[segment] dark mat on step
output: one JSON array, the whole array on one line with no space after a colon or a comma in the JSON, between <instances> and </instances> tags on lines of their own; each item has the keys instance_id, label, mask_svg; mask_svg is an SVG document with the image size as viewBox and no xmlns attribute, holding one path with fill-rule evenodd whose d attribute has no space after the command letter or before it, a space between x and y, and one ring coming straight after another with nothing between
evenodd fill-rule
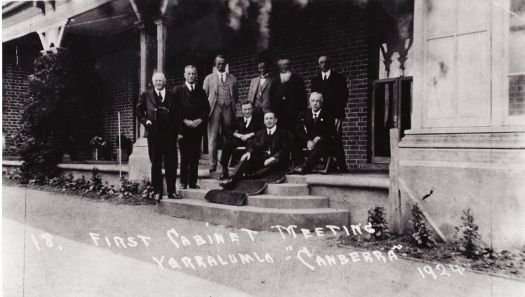
<instances>
[{"instance_id":1,"label":"dark mat on step","mask_svg":"<svg viewBox=\"0 0 525 297\"><path fill-rule=\"evenodd\" d=\"M221 189L211 190L205 195L205 199L210 202L220 204L241 206L246 204L247 196L252 195L258 195L263 193L266 188L268 183L280 183L284 181L285 177L285 172L278 172L256 179L244 179L240 181L230 190L223 190Z\"/></svg>"}]
</instances>

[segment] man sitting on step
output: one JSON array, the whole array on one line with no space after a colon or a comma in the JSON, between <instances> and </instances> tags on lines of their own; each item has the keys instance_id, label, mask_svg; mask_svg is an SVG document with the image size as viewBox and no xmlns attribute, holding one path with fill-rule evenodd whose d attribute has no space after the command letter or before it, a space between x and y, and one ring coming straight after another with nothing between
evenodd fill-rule
<instances>
[{"instance_id":1,"label":"man sitting on step","mask_svg":"<svg viewBox=\"0 0 525 297\"><path fill-rule=\"evenodd\" d=\"M326 153L329 149L330 145L333 144L333 140L335 133L334 121L323 108L323 97L322 93L312 92L309 98L309 109L300 113L295 130L295 135L293 148L301 160L294 160L297 164L301 164L294 171L294 173L303 174L310 173L315 165L318 163L322 153ZM302 148L308 149L306 161L304 161L304 154Z\"/></svg>"},{"instance_id":2,"label":"man sitting on step","mask_svg":"<svg viewBox=\"0 0 525 297\"><path fill-rule=\"evenodd\" d=\"M264 122L265 128L256 132L254 139L248 150L241 158L241 162L236 172L229 181L221 182L220 185L226 189L231 189L241 180L244 175L250 175L253 177L261 177L281 169L287 168L289 159L288 138L288 131L281 129L277 126L277 119L275 113L267 111L264 115Z\"/></svg>"},{"instance_id":3,"label":"man sitting on step","mask_svg":"<svg viewBox=\"0 0 525 297\"><path fill-rule=\"evenodd\" d=\"M228 168L228 164L235 148L240 147L249 148L254 139L256 131L258 131L264 128L263 122L260 115L253 114L253 104L249 101L244 101L241 106L242 117L237 118L232 124L224 129L223 134L223 147L220 162L222 169L222 173L219 179L223 180L229 178Z\"/></svg>"}]
</instances>

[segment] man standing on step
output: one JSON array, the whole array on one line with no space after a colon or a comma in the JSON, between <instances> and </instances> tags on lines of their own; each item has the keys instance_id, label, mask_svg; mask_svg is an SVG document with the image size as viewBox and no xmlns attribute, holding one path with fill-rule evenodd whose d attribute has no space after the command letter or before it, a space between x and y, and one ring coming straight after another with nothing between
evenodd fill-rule
<instances>
[{"instance_id":1,"label":"man standing on step","mask_svg":"<svg viewBox=\"0 0 525 297\"><path fill-rule=\"evenodd\" d=\"M227 62L224 56L218 54L215 58L215 71L207 76L204 81L203 88L205 91L211 108L209 116L208 131L208 151L210 159L210 173L216 171L217 165L217 156L219 131L230 125L235 116L235 112L238 94L238 90L235 76L225 72Z\"/></svg>"},{"instance_id":2,"label":"man standing on step","mask_svg":"<svg viewBox=\"0 0 525 297\"><path fill-rule=\"evenodd\" d=\"M261 118L258 114L253 112L253 104L249 101L244 101L241 106L242 117L237 118L232 124L224 129L223 134L223 148L220 163L222 167L222 173L220 177L221 180L229 178L228 164L235 148L239 147L243 147L247 148L250 147L255 137L256 132L264 128L264 126Z\"/></svg>"},{"instance_id":3,"label":"man standing on step","mask_svg":"<svg viewBox=\"0 0 525 297\"><path fill-rule=\"evenodd\" d=\"M241 158L241 163L236 172L229 181L220 183L221 186L226 189L231 189L240 181L245 174L254 177L261 177L281 169L287 169L289 157L288 142L288 131L284 130L277 126L277 116L272 112L268 112L264 114L264 122L265 128L257 132L254 140L246 153Z\"/></svg>"},{"instance_id":4,"label":"man standing on step","mask_svg":"<svg viewBox=\"0 0 525 297\"><path fill-rule=\"evenodd\" d=\"M181 189L186 189L189 185L189 188L195 189L199 188L197 184L198 172L198 165L201 152L201 142L210 110L209 104L204 90L196 85L197 77L197 70L195 66L191 65L187 65L184 70L185 83L175 87L174 92L175 97L180 107L180 111L182 122L182 133L183 137L180 141L180 146L181 162L180 171Z\"/></svg>"},{"instance_id":5,"label":"man standing on step","mask_svg":"<svg viewBox=\"0 0 525 297\"><path fill-rule=\"evenodd\" d=\"M334 124L337 132L335 141L335 145L337 164L341 172L347 172L348 170L346 165L345 156L342 139L342 123L345 118L345 108L348 100L349 92L347 86L345 77L332 69L331 61L328 56L321 56L318 60L318 64L321 72L311 80L311 92L318 92L322 94L324 99L323 108L327 111L328 115L334 119Z\"/></svg>"},{"instance_id":6,"label":"man standing on step","mask_svg":"<svg viewBox=\"0 0 525 297\"><path fill-rule=\"evenodd\" d=\"M322 154L330 150L330 146L333 142L333 137L335 136L334 121L323 107L323 97L321 93L313 92L310 96L309 101L310 109L302 112L299 116L297 125L295 132L297 143L294 144L298 154L302 160L296 160L297 164L303 164L295 169L295 173L302 174L310 173L319 160ZM307 157L304 162L304 154L302 150L305 146L307 150Z\"/></svg>"},{"instance_id":7,"label":"man standing on step","mask_svg":"<svg viewBox=\"0 0 525 297\"><path fill-rule=\"evenodd\" d=\"M254 112L258 117L262 119L263 115L267 112L272 110L271 104L270 91L272 86L273 78L270 73L271 69L268 59L265 60L261 59L257 64L259 75L251 80L251 81L248 93L248 101L252 102Z\"/></svg>"},{"instance_id":8,"label":"man standing on step","mask_svg":"<svg viewBox=\"0 0 525 297\"><path fill-rule=\"evenodd\" d=\"M168 198L181 198L176 193L176 181L178 160L177 151L177 140L182 138L181 118L179 112L180 108L174 94L165 88L166 80L163 73L157 72L153 74L152 81L154 86L154 90L148 90L141 94L139 101L136 107L137 118L146 128L144 136L147 138L149 156L151 163L151 176L154 192L154 199L158 201L162 199L163 190L162 163L163 161L165 170Z\"/></svg>"}]
</instances>

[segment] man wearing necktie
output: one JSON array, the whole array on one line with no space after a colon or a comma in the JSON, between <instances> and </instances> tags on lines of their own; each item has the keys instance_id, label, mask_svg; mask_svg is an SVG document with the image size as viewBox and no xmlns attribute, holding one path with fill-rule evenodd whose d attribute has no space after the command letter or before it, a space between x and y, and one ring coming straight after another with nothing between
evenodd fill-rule
<instances>
[{"instance_id":1,"label":"man wearing necktie","mask_svg":"<svg viewBox=\"0 0 525 297\"><path fill-rule=\"evenodd\" d=\"M295 173L304 174L311 172L313 168L319 160L321 153L329 150L329 146L333 141L335 134L334 120L326 111L323 106L323 95L314 91L310 96L309 101L309 105L310 109L302 112L299 116L295 130L296 140L293 146L297 153L300 159L294 160L297 164L303 164L295 168ZM307 157L304 163L304 155L302 150L305 146L307 150Z\"/></svg>"},{"instance_id":2,"label":"man wearing necktie","mask_svg":"<svg viewBox=\"0 0 525 297\"><path fill-rule=\"evenodd\" d=\"M217 165L217 156L219 131L230 125L236 114L236 106L238 95L238 89L235 76L225 72L227 62L224 56L218 54L215 58L215 71L205 77L203 88L206 93L209 102L210 108L208 127L208 150L210 161L210 172L216 171Z\"/></svg>"},{"instance_id":3,"label":"man wearing necktie","mask_svg":"<svg viewBox=\"0 0 525 297\"><path fill-rule=\"evenodd\" d=\"M149 90L142 93L136 108L137 119L146 127L145 136L148 141L148 150L151 163L151 178L156 200L161 200L163 192L162 163L164 162L168 198L180 198L176 193L176 181L178 161L177 152L177 139L182 137L181 116L180 118L178 102L175 98L174 94L165 88L166 80L163 73L158 72L153 74L152 81L154 86L154 90Z\"/></svg>"},{"instance_id":4,"label":"man wearing necktie","mask_svg":"<svg viewBox=\"0 0 525 297\"><path fill-rule=\"evenodd\" d=\"M259 75L251 80L251 81L248 93L248 101L252 102L254 111L258 116L262 118L265 113L271 111L272 109L270 97L270 90L272 86L273 80L274 80L270 73L270 65L269 61L261 59L257 64L258 68Z\"/></svg>"},{"instance_id":5,"label":"man wearing necktie","mask_svg":"<svg viewBox=\"0 0 525 297\"><path fill-rule=\"evenodd\" d=\"M222 169L222 173L220 177L221 180L229 178L228 164L233 152L236 147L249 147L255 137L255 133L264 127L263 122L258 114L253 112L253 104L249 101L244 101L241 106L242 116L233 121L231 125L225 128L223 132L223 148L220 162Z\"/></svg>"},{"instance_id":6,"label":"man wearing necktie","mask_svg":"<svg viewBox=\"0 0 525 297\"><path fill-rule=\"evenodd\" d=\"M335 153L339 170L342 172L347 172L348 170L346 165L345 156L342 140L342 123L346 117L345 110L349 95L345 77L332 69L331 61L328 56L321 56L318 60L318 64L321 72L311 80L311 92L318 92L322 94L324 100L323 107L330 117L334 118L334 123L336 130L335 147L336 151Z\"/></svg>"},{"instance_id":7,"label":"man wearing necktie","mask_svg":"<svg viewBox=\"0 0 525 297\"><path fill-rule=\"evenodd\" d=\"M289 159L288 140L288 132L282 129L277 126L277 116L272 112L268 112L264 114L264 122L265 128L256 132L254 139L247 151L241 158L241 162L236 172L229 181L219 183L224 189L231 189L242 179L244 175L250 175L253 177L262 177L278 170L283 170L287 168Z\"/></svg>"},{"instance_id":8,"label":"man wearing necktie","mask_svg":"<svg viewBox=\"0 0 525 297\"><path fill-rule=\"evenodd\" d=\"M182 133L183 137L180 142L181 163L180 170L180 180L182 189L190 188L195 189L200 188L197 184L198 172L198 165L201 152L201 142L208 117L210 109L204 90L196 85L197 77L197 68L191 65L185 66L184 74L185 82L175 87L174 90L175 97L179 103L182 122Z\"/></svg>"}]
</instances>

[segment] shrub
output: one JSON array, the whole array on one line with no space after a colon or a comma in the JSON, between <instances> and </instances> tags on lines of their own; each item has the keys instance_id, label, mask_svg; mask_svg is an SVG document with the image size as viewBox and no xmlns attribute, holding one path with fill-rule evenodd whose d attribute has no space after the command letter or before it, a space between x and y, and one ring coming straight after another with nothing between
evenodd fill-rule
<instances>
[{"instance_id":1,"label":"shrub","mask_svg":"<svg viewBox=\"0 0 525 297\"><path fill-rule=\"evenodd\" d=\"M429 230L426 225L425 221L424 216L419 206L416 203L412 208L411 212L412 216L412 232L411 236L417 246L425 248L431 248L435 246L435 242Z\"/></svg>"},{"instance_id":2,"label":"shrub","mask_svg":"<svg viewBox=\"0 0 525 297\"><path fill-rule=\"evenodd\" d=\"M120 181L119 196L119 198L129 198L139 193L139 183L127 180L125 177L122 177Z\"/></svg>"},{"instance_id":3,"label":"shrub","mask_svg":"<svg viewBox=\"0 0 525 297\"><path fill-rule=\"evenodd\" d=\"M143 188L141 195L141 198L144 199L153 199L154 197L154 190L152 185L150 181L146 180L142 182Z\"/></svg>"},{"instance_id":4,"label":"shrub","mask_svg":"<svg viewBox=\"0 0 525 297\"><path fill-rule=\"evenodd\" d=\"M380 240L388 238L388 225L385 216L385 208L377 206L373 208L368 211L368 221L371 225L374 230L375 230L373 234L371 234L371 239L376 240Z\"/></svg>"},{"instance_id":5,"label":"shrub","mask_svg":"<svg viewBox=\"0 0 525 297\"><path fill-rule=\"evenodd\" d=\"M462 254L466 257L472 259L478 259L482 255L483 247L482 249L481 237L478 230L479 229L478 225L474 222L474 218L472 214L470 209L468 209L463 211L463 215L461 217L462 225L455 228L459 236L458 247ZM485 252L490 256L488 257L493 257L493 251L489 249Z\"/></svg>"}]
</instances>

